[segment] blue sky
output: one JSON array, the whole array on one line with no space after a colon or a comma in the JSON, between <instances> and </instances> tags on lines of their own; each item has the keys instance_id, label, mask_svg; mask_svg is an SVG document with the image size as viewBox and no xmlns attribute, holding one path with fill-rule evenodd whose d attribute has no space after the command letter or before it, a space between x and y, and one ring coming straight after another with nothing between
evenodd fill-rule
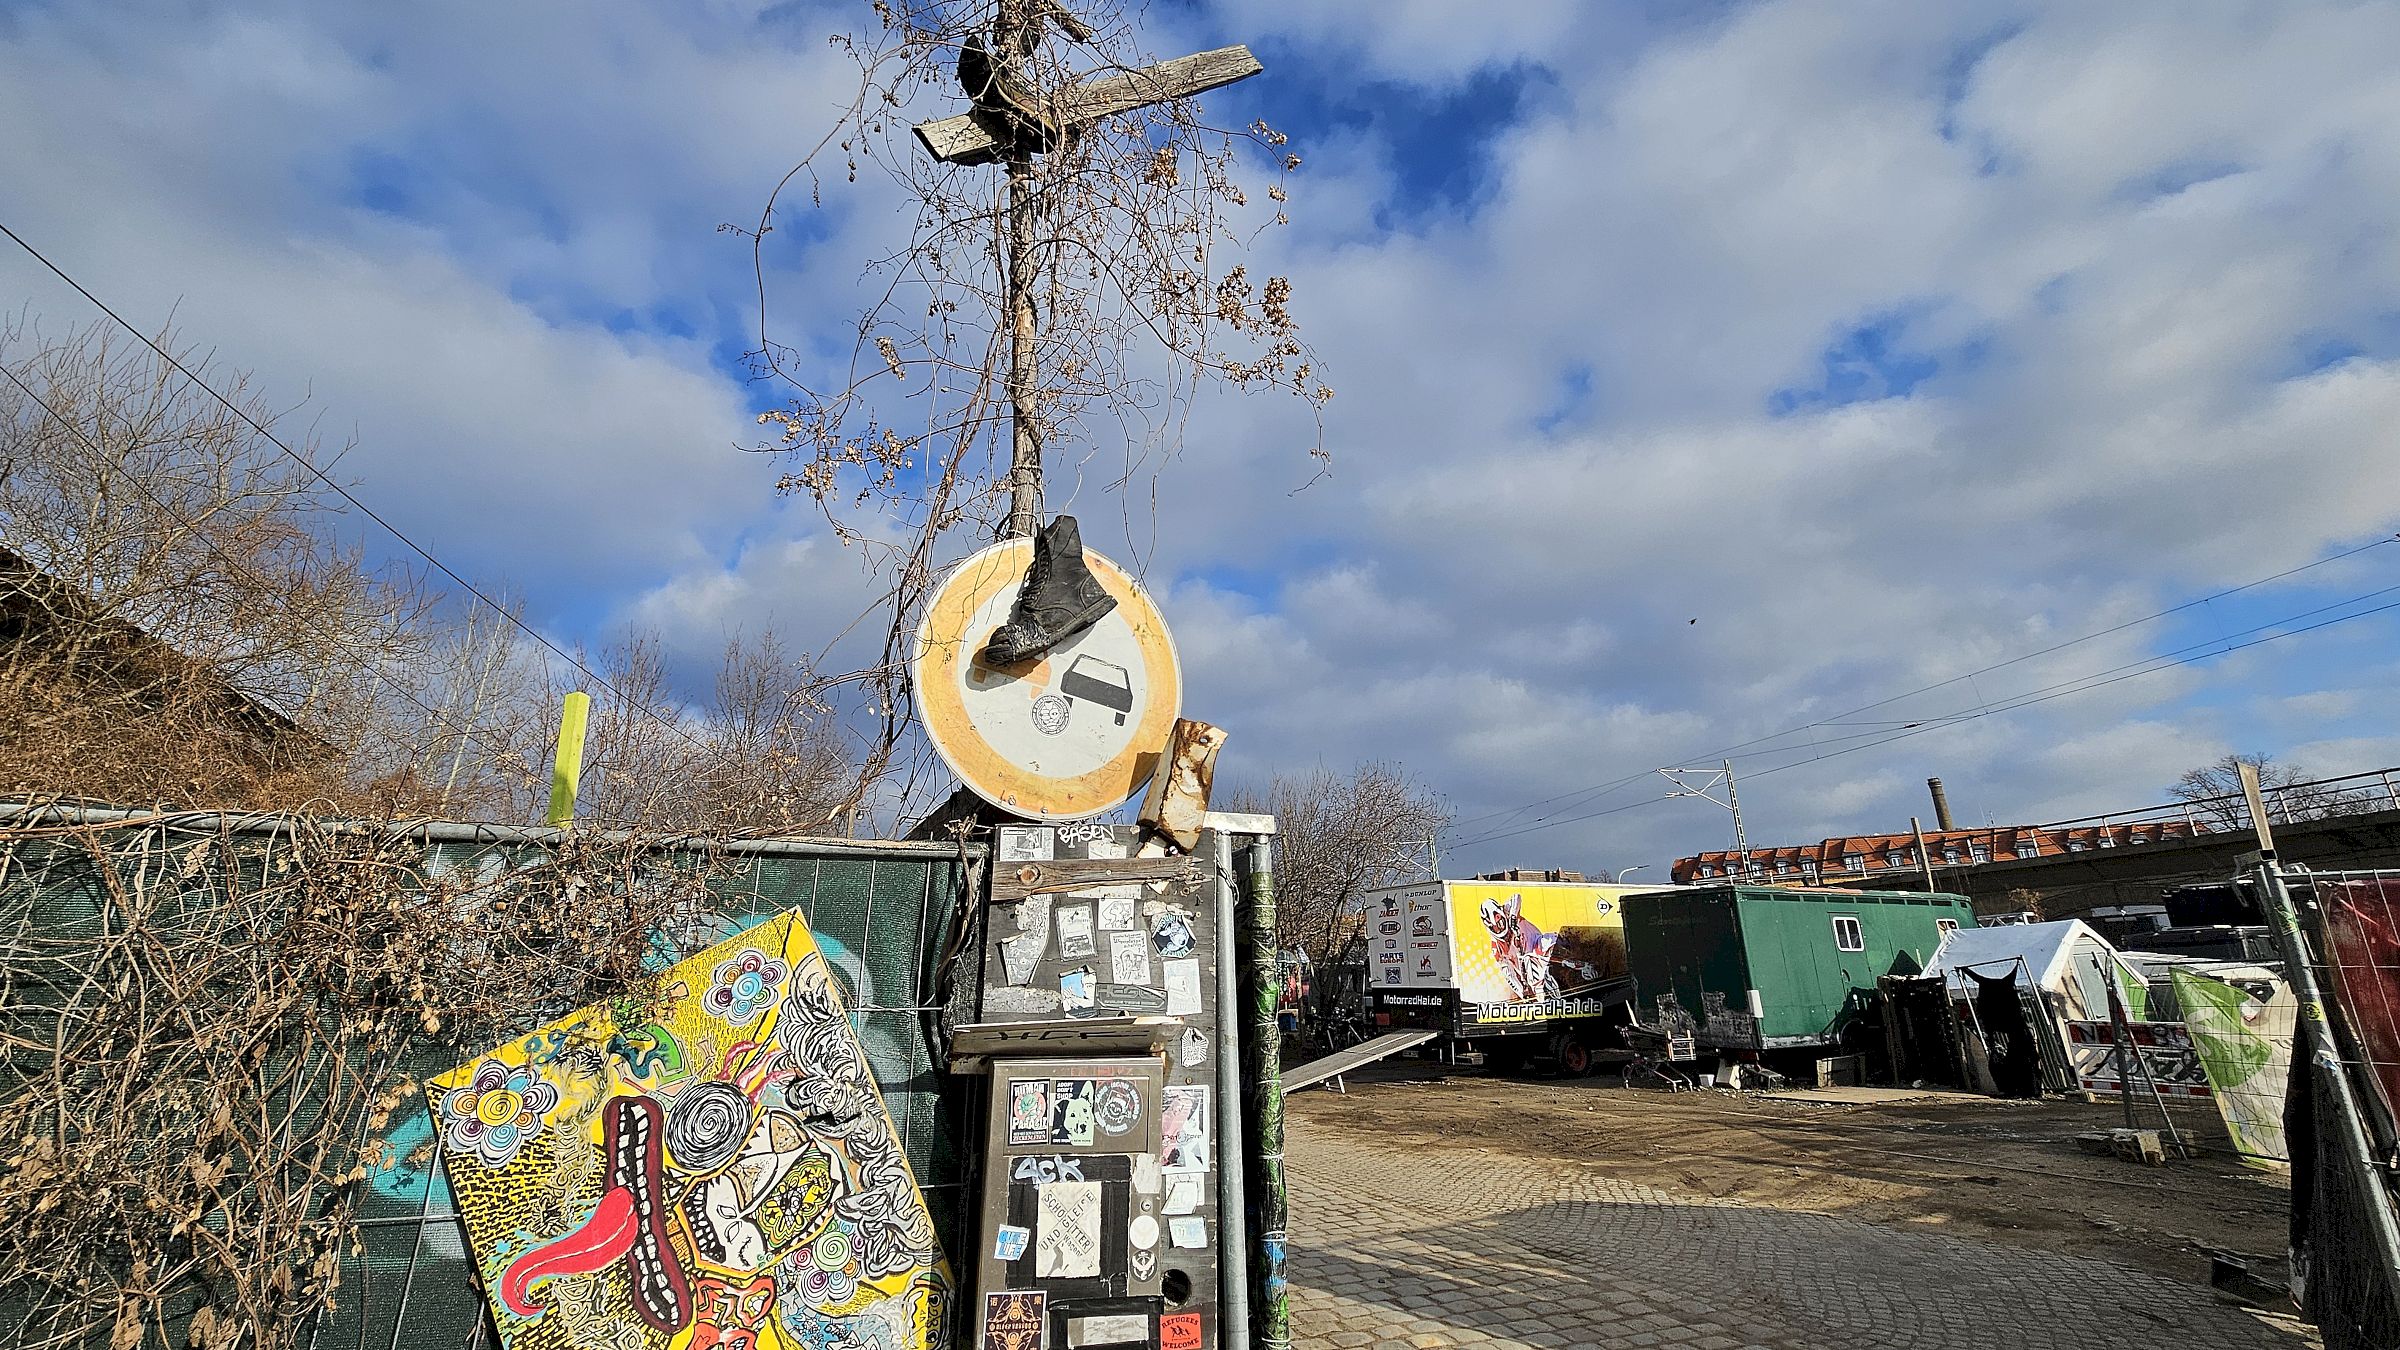
<instances>
[{"instance_id":1,"label":"blue sky","mask_svg":"<svg viewBox=\"0 0 2400 1350\"><path fill-rule=\"evenodd\" d=\"M1337 396L1326 415L1333 474L1315 484L1289 400L1204 397L1159 488L1174 510L1074 486L1093 547L1147 559L1187 664L1187 713L1227 725L1229 775L1395 759L1443 792L1468 825L1453 843L1536 820L1510 809L1797 727L2356 547L2400 528L2400 72L2400 11L2352 4L2001 4L1507 5L1228 0L1152 6L1146 31L1161 54L1248 39L1269 71L1207 100L1221 122L1268 118L1305 158L1286 227L1261 240L1253 273L1285 272ZM562 642L650 626L697 672L732 631L772 627L813 647L870 603L861 563L774 489L739 360L758 324L747 244L717 226L749 221L847 88L827 32L873 21L864 5L711 3L340 11L302 4L0 4L0 216L143 325L174 321L335 444L361 496L478 583L515 592ZM2280 752L2329 773L2400 763L2398 610L1796 769L1753 755L1743 801L1754 841L1903 826L1938 773L1966 819L2040 820L2156 801L2178 772L2230 750ZM2400 584L2398 544L1935 690L1874 717L1947 716ZM860 261L899 241L892 189L869 178L785 219L771 243L776 341L846 352ZM1713 807L1656 802L1455 852L1459 866L1624 867L1728 842ZM0 294L51 328L92 317L24 258L0 258Z\"/></svg>"}]
</instances>

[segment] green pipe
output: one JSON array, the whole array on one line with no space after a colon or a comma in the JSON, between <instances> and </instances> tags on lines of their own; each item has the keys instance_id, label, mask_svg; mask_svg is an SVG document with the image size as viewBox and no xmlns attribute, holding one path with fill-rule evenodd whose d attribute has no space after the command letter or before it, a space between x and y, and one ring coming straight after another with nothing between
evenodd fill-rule
<instances>
[{"instance_id":1,"label":"green pipe","mask_svg":"<svg viewBox=\"0 0 2400 1350\"><path fill-rule=\"evenodd\" d=\"M1270 839L1257 838L1243 854L1243 996L1247 1002L1249 1028L1242 1045L1245 1062L1245 1189L1253 1241L1251 1267L1253 1343L1261 1350L1288 1350L1292 1343L1286 1270L1288 1202L1284 1164L1283 1094L1280 1076L1280 1030L1277 1017L1280 982Z\"/></svg>"}]
</instances>

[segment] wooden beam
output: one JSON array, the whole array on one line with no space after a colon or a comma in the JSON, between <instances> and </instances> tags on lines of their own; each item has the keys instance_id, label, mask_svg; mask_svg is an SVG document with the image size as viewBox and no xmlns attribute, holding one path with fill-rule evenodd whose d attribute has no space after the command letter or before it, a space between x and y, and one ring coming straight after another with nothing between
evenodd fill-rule
<instances>
[{"instance_id":1,"label":"wooden beam","mask_svg":"<svg viewBox=\"0 0 2400 1350\"><path fill-rule=\"evenodd\" d=\"M1261 73L1263 67L1246 46L1239 45L1180 57L1137 70L1111 73L1084 82L1062 97L1062 123L1069 127L1152 104L1206 92ZM994 111L978 108L967 113L914 126L913 131L936 160L971 165L998 160L1011 140L1007 121Z\"/></svg>"},{"instance_id":2,"label":"wooden beam","mask_svg":"<svg viewBox=\"0 0 2400 1350\"><path fill-rule=\"evenodd\" d=\"M1148 881L1189 882L1204 879L1205 873L1198 862L1190 857L1087 860L1066 860L1036 863L996 864L988 900L992 903L1006 903L1038 895Z\"/></svg>"}]
</instances>

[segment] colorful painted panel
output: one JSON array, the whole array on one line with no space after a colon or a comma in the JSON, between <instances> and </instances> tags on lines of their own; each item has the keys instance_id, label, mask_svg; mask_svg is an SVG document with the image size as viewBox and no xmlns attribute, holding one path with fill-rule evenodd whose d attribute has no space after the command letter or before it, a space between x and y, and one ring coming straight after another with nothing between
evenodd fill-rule
<instances>
[{"instance_id":1,"label":"colorful painted panel","mask_svg":"<svg viewBox=\"0 0 2400 1350\"><path fill-rule=\"evenodd\" d=\"M943 1345L952 1288L925 1205L822 955L805 924L789 913L680 963L666 973L667 1005L654 1022L623 1026L605 1009L588 1009L433 1080L428 1094L451 1182L494 1317L508 1350L833 1350L935 1350Z\"/></svg>"},{"instance_id":2,"label":"colorful painted panel","mask_svg":"<svg viewBox=\"0 0 2400 1350\"><path fill-rule=\"evenodd\" d=\"M2264 999L2228 983L2176 968L2169 973L2188 1030L2232 1141L2245 1158L2288 1163L2283 1121L2287 1083L2298 1005L2288 985L2275 979Z\"/></svg>"}]
</instances>

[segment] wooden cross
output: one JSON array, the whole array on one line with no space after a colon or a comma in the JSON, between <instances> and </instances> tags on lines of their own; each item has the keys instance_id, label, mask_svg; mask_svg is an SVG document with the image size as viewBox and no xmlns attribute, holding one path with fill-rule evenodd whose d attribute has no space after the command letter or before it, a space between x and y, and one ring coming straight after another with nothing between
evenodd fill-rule
<instances>
[{"instance_id":1,"label":"wooden cross","mask_svg":"<svg viewBox=\"0 0 2400 1350\"><path fill-rule=\"evenodd\" d=\"M964 165L1007 162L1009 204L1000 225L1006 299L1011 338L1007 386L1013 432L1010 477L1011 508L1001 537L1030 536L1041 527L1041 449L1035 417L1035 338L1033 238L1037 235L1031 161L1063 134L1108 116L1216 89L1259 73L1263 68L1246 46L1233 46L1094 77L1050 97L1020 86L1013 71L1028 64L1045 28L1054 24L1079 42L1091 35L1054 0L1002 0L989 51L980 35L969 39L962 52L960 75L978 106L966 113L914 126L915 135L936 160Z\"/></svg>"},{"instance_id":2,"label":"wooden cross","mask_svg":"<svg viewBox=\"0 0 2400 1350\"><path fill-rule=\"evenodd\" d=\"M1137 70L1107 74L1081 83L1059 97L1060 122L1067 127L1086 124L1121 112L1214 90L1261 73L1264 68L1245 45L1236 45L1164 61ZM935 159L967 166L1002 160L1015 142L1006 114L980 106L970 112L916 125L912 130Z\"/></svg>"}]
</instances>

